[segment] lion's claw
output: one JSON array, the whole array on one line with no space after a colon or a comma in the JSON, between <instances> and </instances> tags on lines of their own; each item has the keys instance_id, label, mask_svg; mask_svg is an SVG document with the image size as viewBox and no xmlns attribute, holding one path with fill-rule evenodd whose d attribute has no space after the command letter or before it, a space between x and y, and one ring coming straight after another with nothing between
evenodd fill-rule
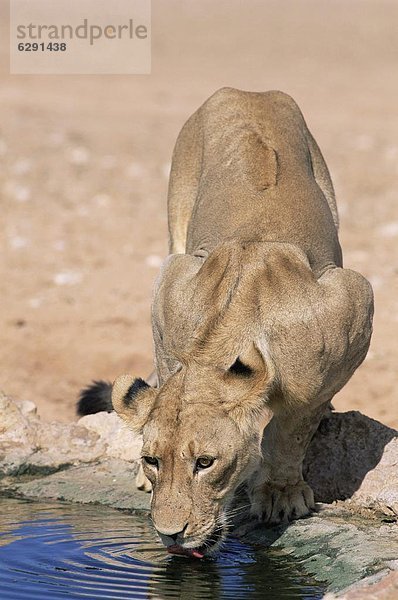
<instances>
[{"instance_id":1,"label":"lion's claw","mask_svg":"<svg viewBox=\"0 0 398 600\"><path fill-rule=\"evenodd\" d=\"M315 508L314 497L312 490L304 481L294 485L279 486L268 483L264 483L253 490L251 494L252 505L251 508L251 515L255 517L261 522L272 524L286 523L289 521L300 518L309 514Z\"/></svg>"}]
</instances>

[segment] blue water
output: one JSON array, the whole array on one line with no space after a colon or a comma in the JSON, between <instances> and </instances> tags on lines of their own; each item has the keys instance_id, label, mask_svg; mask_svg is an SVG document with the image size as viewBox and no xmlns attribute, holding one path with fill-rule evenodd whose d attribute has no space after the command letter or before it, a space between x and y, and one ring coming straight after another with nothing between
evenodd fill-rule
<instances>
[{"instance_id":1,"label":"blue water","mask_svg":"<svg viewBox=\"0 0 398 600\"><path fill-rule=\"evenodd\" d=\"M217 559L200 560L168 555L154 533L149 520L144 516L130 515L99 506L74 506L62 504L45 504L3 499L0 503L0 600L6 600L111 599L176 599L189 600L232 599L236 600L257 599L298 599L313 600L324 597L324 587L305 575L295 561L271 550L257 549L232 539L227 541L226 547Z\"/></svg>"}]
</instances>

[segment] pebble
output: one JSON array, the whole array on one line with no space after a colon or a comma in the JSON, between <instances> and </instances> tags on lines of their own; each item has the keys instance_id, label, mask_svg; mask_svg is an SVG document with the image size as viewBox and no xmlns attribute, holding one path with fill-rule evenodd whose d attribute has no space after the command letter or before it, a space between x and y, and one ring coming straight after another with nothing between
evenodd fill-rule
<instances>
[{"instance_id":1,"label":"pebble","mask_svg":"<svg viewBox=\"0 0 398 600\"><path fill-rule=\"evenodd\" d=\"M8 181L5 185L5 192L13 199L17 201L22 203L26 202L30 199L31 195L31 191L29 187L21 185L13 181Z\"/></svg>"},{"instance_id":2,"label":"pebble","mask_svg":"<svg viewBox=\"0 0 398 600\"><path fill-rule=\"evenodd\" d=\"M83 277L82 273L77 271L63 271L58 273L54 276L53 280L55 284L60 286L69 285L74 285L79 283L82 281Z\"/></svg>"},{"instance_id":3,"label":"pebble","mask_svg":"<svg viewBox=\"0 0 398 600\"><path fill-rule=\"evenodd\" d=\"M371 136L367 134L360 134L355 140L355 145L356 149L363 151L367 151L373 148L374 146L374 138Z\"/></svg>"},{"instance_id":4,"label":"pebble","mask_svg":"<svg viewBox=\"0 0 398 600\"><path fill-rule=\"evenodd\" d=\"M28 241L27 239L20 236L14 236L9 239L9 243L12 249L20 249L24 248L28 246Z\"/></svg>"},{"instance_id":5,"label":"pebble","mask_svg":"<svg viewBox=\"0 0 398 600\"><path fill-rule=\"evenodd\" d=\"M66 245L64 240L58 240L53 243L53 248L57 251L61 252L65 250Z\"/></svg>"},{"instance_id":6,"label":"pebble","mask_svg":"<svg viewBox=\"0 0 398 600\"><path fill-rule=\"evenodd\" d=\"M62 145L65 141L65 136L63 132L57 131L53 131L49 136L49 142L51 146L58 147Z\"/></svg>"},{"instance_id":7,"label":"pebble","mask_svg":"<svg viewBox=\"0 0 398 600\"><path fill-rule=\"evenodd\" d=\"M35 297L34 298L30 298L28 301L28 305L32 308L39 308L43 302L43 301L41 298Z\"/></svg>"},{"instance_id":8,"label":"pebble","mask_svg":"<svg viewBox=\"0 0 398 600\"><path fill-rule=\"evenodd\" d=\"M127 176L134 179L134 178L143 177L145 174L145 169L142 164L135 162L131 162L127 167L125 172Z\"/></svg>"},{"instance_id":9,"label":"pebble","mask_svg":"<svg viewBox=\"0 0 398 600\"><path fill-rule=\"evenodd\" d=\"M145 260L145 263L149 266L153 268L160 268L163 262L163 258L161 256L155 255L148 255Z\"/></svg>"},{"instance_id":10,"label":"pebble","mask_svg":"<svg viewBox=\"0 0 398 600\"><path fill-rule=\"evenodd\" d=\"M109 205L111 201L111 197L107 194L103 193L102 193L95 195L93 198L93 202L99 207L105 207Z\"/></svg>"},{"instance_id":11,"label":"pebble","mask_svg":"<svg viewBox=\"0 0 398 600\"><path fill-rule=\"evenodd\" d=\"M384 155L386 159L386 160L391 161L396 160L398 157L398 146L388 146L385 150Z\"/></svg>"},{"instance_id":12,"label":"pebble","mask_svg":"<svg viewBox=\"0 0 398 600\"><path fill-rule=\"evenodd\" d=\"M69 160L72 164L80 166L85 165L89 162L90 156L89 150L81 146L73 148L69 151Z\"/></svg>"},{"instance_id":13,"label":"pebble","mask_svg":"<svg viewBox=\"0 0 398 600\"><path fill-rule=\"evenodd\" d=\"M392 221L394 222L386 223L384 224L377 229L378 234L382 237L389 239L398 236L398 221Z\"/></svg>"},{"instance_id":14,"label":"pebble","mask_svg":"<svg viewBox=\"0 0 398 600\"><path fill-rule=\"evenodd\" d=\"M24 175L32 171L33 162L29 159L20 159L13 164L12 169L11 169L14 174L19 175Z\"/></svg>"}]
</instances>

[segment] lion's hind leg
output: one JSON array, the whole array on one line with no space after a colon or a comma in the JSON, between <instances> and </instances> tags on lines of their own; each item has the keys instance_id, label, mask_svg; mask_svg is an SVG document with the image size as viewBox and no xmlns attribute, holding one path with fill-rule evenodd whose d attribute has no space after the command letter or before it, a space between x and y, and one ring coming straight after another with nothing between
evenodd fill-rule
<instances>
[{"instance_id":1,"label":"lion's hind leg","mask_svg":"<svg viewBox=\"0 0 398 600\"><path fill-rule=\"evenodd\" d=\"M168 199L169 250L169 254L186 253L188 228L197 195L201 170L202 148L202 137L200 117L200 111L196 111L184 126L178 137L174 151L169 182Z\"/></svg>"}]
</instances>

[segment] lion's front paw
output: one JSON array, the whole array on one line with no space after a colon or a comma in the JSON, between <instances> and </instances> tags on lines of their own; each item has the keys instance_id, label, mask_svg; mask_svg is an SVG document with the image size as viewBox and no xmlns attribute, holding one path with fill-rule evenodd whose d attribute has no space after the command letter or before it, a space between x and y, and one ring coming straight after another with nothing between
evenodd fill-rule
<instances>
[{"instance_id":1,"label":"lion's front paw","mask_svg":"<svg viewBox=\"0 0 398 600\"><path fill-rule=\"evenodd\" d=\"M142 465L140 465L139 468L136 478L135 482L137 489L148 493L152 491L152 485L144 473Z\"/></svg>"},{"instance_id":2,"label":"lion's front paw","mask_svg":"<svg viewBox=\"0 0 398 600\"><path fill-rule=\"evenodd\" d=\"M303 481L293 485L280 486L270 483L264 483L253 489L250 495L252 503L251 510L251 515L259 519L259 521L271 524L285 523L293 519L297 519L309 514L315 508L314 497L311 487Z\"/></svg>"}]
</instances>

